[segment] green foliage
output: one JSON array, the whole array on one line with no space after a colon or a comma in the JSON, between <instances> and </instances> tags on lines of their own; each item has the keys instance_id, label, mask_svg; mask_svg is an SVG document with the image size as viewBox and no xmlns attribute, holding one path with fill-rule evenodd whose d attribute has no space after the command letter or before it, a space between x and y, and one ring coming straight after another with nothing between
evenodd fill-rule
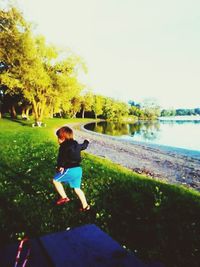
<instances>
[{"instance_id":1,"label":"green foliage","mask_svg":"<svg viewBox=\"0 0 200 267\"><path fill-rule=\"evenodd\" d=\"M76 96L71 99L71 104L70 113L73 118L75 118L78 111L79 113L81 109L81 98Z\"/></svg>"},{"instance_id":2,"label":"green foliage","mask_svg":"<svg viewBox=\"0 0 200 267\"><path fill-rule=\"evenodd\" d=\"M94 98L93 94L89 91L87 92L82 96L81 97L81 102L82 114L82 118L84 118L85 111L91 111L93 106Z\"/></svg>"},{"instance_id":3,"label":"green foliage","mask_svg":"<svg viewBox=\"0 0 200 267\"><path fill-rule=\"evenodd\" d=\"M103 106L105 102L105 98L103 96L99 95L94 95L94 99L93 106L92 108L95 114L95 118L97 119L97 116L102 115L103 111Z\"/></svg>"},{"instance_id":4,"label":"green foliage","mask_svg":"<svg viewBox=\"0 0 200 267\"><path fill-rule=\"evenodd\" d=\"M31 103L36 122L39 122L43 120L44 116L49 116L53 117L53 114L60 111L67 112L70 110L72 98L80 94L80 92L83 88L83 86L78 80L78 70L81 69L86 71L86 69L82 59L70 53L63 59L58 62L58 49L53 46L47 45L44 37L40 36L36 37L32 36L31 27L24 19L22 14L15 8L12 8L6 11L0 10L1 29L0 34L0 39L2 44L0 52L1 62L7 66L1 75L0 80L0 85L5 87L4 94L10 95L10 96L18 94L21 98L21 102L26 103L28 107ZM12 104L12 106L18 106L17 102Z\"/></svg>"},{"instance_id":5,"label":"green foliage","mask_svg":"<svg viewBox=\"0 0 200 267\"><path fill-rule=\"evenodd\" d=\"M129 114L132 115L133 115L140 118L144 117L144 113L140 108L135 106L131 106L129 109Z\"/></svg>"},{"instance_id":6,"label":"green foliage","mask_svg":"<svg viewBox=\"0 0 200 267\"><path fill-rule=\"evenodd\" d=\"M142 109L145 119L156 119L159 115L160 117L160 107L157 103L157 100L153 98L147 98L143 101L142 105Z\"/></svg>"},{"instance_id":7,"label":"green foliage","mask_svg":"<svg viewBox=\"0 0 200 267\"><path fill-rule=\"evenodd\" d=\"M196 108L194 109L176 109L172 110L168 109L163 109L161 112L161 116L183 116L198 115L200 114L200 108Z\"/></svg>"},{"instance_id":8,"label":"green foliage","mask_svg":"<svg viewBox=\"0 0 200 267\"><path fill-rule=\"evenodd\" d=\"M160 116L160 109L159 105L158 105L156 100L152 98L148 98L144 100L143 103L138 104L131 100L129 102L130 105L129 110L129 114L135 116L141 120L153 120L157 119L158 116Z\"/></svg>"},{"instance_id":9,"label":"green foliage","mask_svg":"<svg viewBox=\"0 0 200 267\"><path fill-rule=\"evenodd\" d=\"M117 101L111 98L106 98L105 101L105 103L103 107L103 118L108 119L106 120L120 121L122 118L127 116L128 114L128 106L127 104L123 102Z\"/></svg>"},{"instance_id":10,"label":"green foliage","mask_svg":"<svg viewBox=\"0 0 200 267\"><path fill-rule=\"evenodd\" d=\"M0 227L1 243L3 244L20 239L25 233L32 237L58 231L88 223L94 223L123 245L135 252L137 256L146 261L160 260L166 266L176 267L199 266L200 228L200 194L196 191L187 189L183 187L166 184L137 174L111 162L85 153L83 155L83 176L82 187L92 207L91 211L83 214L78 212L79 202L71 190L67 188L68 195L72 200L69 204L61 207L55 206L56 194L51 181L55 166L58 146L56 142L55 133L56 128L72 121L60 119L49 120L46 128L34 128L28 127L29 123L20 121L12 122L3 118L0 122L0 144L1 148L0 155L1 160L0 169Z\"/></svg>"},{"instance_id":11,"label":"green foliage","mask_svg":"<svg viewBox=\"0 0 200 267\"><path fill-rule=\"evenodd\" d=\"M164 109L162 110L160 115L163 116L175 116L176 115L176 111L172 109L170 109L166 110L168 109Z\"/></svg>"}]
</instances>

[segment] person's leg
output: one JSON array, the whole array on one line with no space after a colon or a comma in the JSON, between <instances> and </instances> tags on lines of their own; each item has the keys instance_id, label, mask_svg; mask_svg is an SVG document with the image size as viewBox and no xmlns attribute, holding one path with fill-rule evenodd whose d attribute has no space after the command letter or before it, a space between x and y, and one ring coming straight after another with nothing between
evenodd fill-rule
<instances>
[{"instance_id":1,"label":"person's leg","mask_svg":"<svg viewBox=\"0 0 200 267\"><path fill-rule=\"evenodd\" d=\"M62 183L54 180L53 179L53 183L57 191L62 198L67 198L67 196L63 186Z\"/></svg>"},{"instance_id":2,"label":"person's leg","mask_svg":"<svg viewBox=\"0 0 200 267\"><path fill-rule=\"evenodd\" d=\"M83 208L84 210L86 207L90 207L89 206L86 199L84 192L79 188L74 188L75 193L76 193L80 200Z\"/></svg>"}]
</instances>

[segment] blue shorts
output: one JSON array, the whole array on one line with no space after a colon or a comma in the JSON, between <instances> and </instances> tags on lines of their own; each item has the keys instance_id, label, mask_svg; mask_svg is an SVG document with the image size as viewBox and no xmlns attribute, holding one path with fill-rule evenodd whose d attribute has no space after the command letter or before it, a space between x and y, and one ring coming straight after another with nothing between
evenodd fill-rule
<instances>
[{"instance_id":1,"label":"blue shorts","mask_svg":"<svg viewBox=\"0 0 200 267\"><path fill-rule=\"evenodd\" d=\"M75 167L71 168L65 169L63 173L61 174L60 172L56 173L53 179L58 182L63 182L67 184L72 188L80 188L81 184L82 172L82 168L80 167Z\"/></svg>"}]
</instances>

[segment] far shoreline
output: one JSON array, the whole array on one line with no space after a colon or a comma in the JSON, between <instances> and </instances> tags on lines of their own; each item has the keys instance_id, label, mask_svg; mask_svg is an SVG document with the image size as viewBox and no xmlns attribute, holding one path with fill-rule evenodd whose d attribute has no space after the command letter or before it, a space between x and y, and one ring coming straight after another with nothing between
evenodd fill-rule
<instances>
[{"instance_id":1,"label":"far shoreline","mask_svg":"<svg viewBox=\"0 0 200 267\"><path fill-rule=\"evenodd\" d=\"M182 116L168 116L158 117L158 120L165 121L200 121L200 115L184 115Z\"/></svg>"}]
</instances>

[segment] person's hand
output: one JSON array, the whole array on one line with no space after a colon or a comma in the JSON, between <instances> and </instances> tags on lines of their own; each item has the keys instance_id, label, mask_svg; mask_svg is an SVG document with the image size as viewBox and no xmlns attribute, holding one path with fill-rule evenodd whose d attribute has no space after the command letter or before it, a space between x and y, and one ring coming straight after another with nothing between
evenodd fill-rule
<instances>
[{"instance_id":1,"label":"person's hand","mask_svg":"<svg viewBox=\"0 0 200 267\"><path fill-rule=\"evenodd\" d=\"M64 169L65 168L61 167L60 166L59 171L62 175L64 171Z\"/></svg>"}]
</instances>

